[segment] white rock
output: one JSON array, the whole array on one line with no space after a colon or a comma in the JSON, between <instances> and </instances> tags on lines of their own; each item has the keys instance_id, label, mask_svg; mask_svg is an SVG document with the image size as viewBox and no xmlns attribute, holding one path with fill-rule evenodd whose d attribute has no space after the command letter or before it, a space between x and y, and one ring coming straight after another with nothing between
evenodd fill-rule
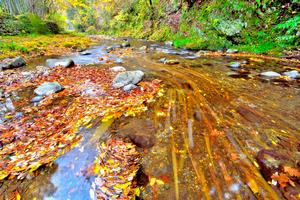
<instances>
[{"instance_id":1,"label":"white rock","mask_svg":"<svg viewBox=\"0 0 300 200\"><path fill-rule=\"evenodd\" d=\"M127 70L123 67L121 66L120 66L116 66L109 69L114 72L122 72Z\"/></svg>"},{"instance_id":2,"label":"white rock","mask_svg":"<svg viewBox=\"0 0 300 200\"><path fill-rule=\"evenodd\" d=\"M268 72L263 72L259 75L265 78L277 78L281 76L279 73L272 71L266 71Z\"/></svg>"}]
</instances>

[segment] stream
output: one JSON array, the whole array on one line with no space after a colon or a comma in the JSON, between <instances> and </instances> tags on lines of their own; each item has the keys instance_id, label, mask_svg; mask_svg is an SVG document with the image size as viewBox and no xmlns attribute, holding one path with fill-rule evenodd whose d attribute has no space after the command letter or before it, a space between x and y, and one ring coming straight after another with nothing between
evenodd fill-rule
<instances>
[{"instance_id":1,"label":"stream","mask_svg":"<svg viewBox=\"0 0 300 200\"><path fill-rule=\"evenodd\" d=\"M142 154L141 164L143 173L140 178L143 188L140 199L289 199L279 188L266 179L260 170L257 158L258 153L264 149L281 152L287 152L300 161L300 79L287 82L283 80L273 81L259 78L258 74L265 71L271 71L282 72L289 69L296 69L300 64L296 63L260 58L245 57L197 55L194 51L173 48L163 44L140 40L130 40L130 52L106 52L107 46L122 42L122 39L108 40L102 39L97 46L89 48L90 55L81 55L77 53L60 57L52 57L51 59L71 58L78 64L82 65L107 66L123 66L127 69L144 71L147 79L160 79L164 85L164 95L149 105L147 111L135 117L122 117L116 120L110 120L90 129L80 129L83 137L79 145L58 158L51 167L42 167L39 171L39 175L21 180L14 179L0 182L0 199L8 199L10 194L17 190L23 199L65 200L81 200L90 199L90 190L94 177L82 175L85 168L93 162L97 152L96 146L99 141L103 141L112 135L131 132L138 133L150 138L154 144L141 150ZM46 65L47 56L34 60L21 70L30 70L39 65ZM232 62L242 63L241 68L245 71L234 71L228 66ZM295 182L296 186L293 191L300 194L299 183ZM159 62L163 58L171 62L170 64ZM300 165L298 161L298 170Z\"/></svg>"}]
</instances>

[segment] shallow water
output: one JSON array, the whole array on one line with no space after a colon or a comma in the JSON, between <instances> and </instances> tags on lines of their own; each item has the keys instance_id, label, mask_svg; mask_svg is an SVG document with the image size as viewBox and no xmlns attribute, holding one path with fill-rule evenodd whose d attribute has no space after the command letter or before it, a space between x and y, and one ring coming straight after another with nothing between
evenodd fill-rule
<instances>
[{"instance_id":1,"label":"shallow water","mask_svg":"<svg viewBox=\"0 0 300 200\"><path fill-rule=\"evenodd\" d=\"M135 118L123 118L107 124L102 124L99 128L80 131L85 136L80 145L57 159L53 166L41 169L37 177L21 181L13 180L0 183L0 198L6 199L12 191L18 190L24 199L86 199L90 199L89 192L93 177L84 176L84 169L92 163L97 152L96 145L99 140L103 140L111 134L121 134L126 124L130 127L124 130L151 135L155 139L155 145L143 151L142 167L144 172L148 177L162 180L164 184L145 184L145 188L142 194L142 199L279 199L283 198L277 188L269 184L260 173L256 159L257 152L262 149L285 149L299 154L296 149L300 138L300 96L299 81L291 84L260 81L255 75L262 71L268 70L283 71L284 67L296 67L296 64L267 60L254 61L248 58L218 57L201 56L197 58L193 57L194 53L190 51L169 49L161 44L152 46L146 53L138 48L152 43L144 41L130 41L134 48L133 52L122 56L123 63L109 64L113 66L121 65L129 69L140 69L146 72L147 78L157 78L163 80L165 95L150 106L149 111ZM104 63L97 57L106 57L113 61L121 56L105 52L107 45L118 42L106 40L99 45L91 48L92 55L82 56L75 54L62 57L74 59L77 64L97 64L100 68ZM251 71L250 79L231 78L226 74L232 70L226 66L232 61L244 61L248 63L243 67ZM177 65L168 65L158 62L160 58L176 59L181 63ZM27 69L37 65L45 65L45 58L40 58L32 62ZM138 125L139 120L151 122L152 128L147 129L142 125Z\"/></svg>"}]
</instances>

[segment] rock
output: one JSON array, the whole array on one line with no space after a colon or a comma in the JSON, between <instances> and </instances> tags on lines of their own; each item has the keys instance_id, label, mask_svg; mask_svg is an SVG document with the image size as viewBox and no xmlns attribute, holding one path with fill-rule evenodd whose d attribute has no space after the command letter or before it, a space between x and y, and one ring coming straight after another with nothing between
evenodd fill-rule
<instances>
[{"instance_id":1,"label":"rock","mask_svg":"<svg viewBox=\"0 0 300 200\"><path fill-rule=\"evenodd\" d=\"M117 132L119 136L130 138L131 141L136 145L141 148L148 148L152 147L155 143L155 127L152 121L147 119L142 119L132 118L123 125L119 126Z\"/></svg>"},{"instance_id":2,"label":"rock","mask_svg":"<svg viewBox=\"0 0 300 200\"><path fill-rule=\"evenodd\" d=\"M284 76L288 76L290 78L295 79L299 79L300 77L300 73L296 70L291 70L293 71L288 71L283 73Z\"/></svg>"},{"instance_id":3,"label":"rock","mask_svg":"<svg viewBox=\"0 0 300 200\"><path fill-rule=\"evenodd\" d=\"M106 49L106 50L108 53L114 50L115 48L112 46L108 46Z\"/></svg>"},{"instance_id":4,"label":"rock","mask_svg":"<svg viewBox=\"0 0 300 200\"><path fill-rule=\"evenodd\" d=\"M111 68L110 67L110 71L117 72L122 72L127 70L123 67L121 66L116 66Z\"/></svg>"},{"instance_id":5,"label":"rock","mask_svg":"<svg viewBox=\"0 0 300 200\"><path fill-rule=\"evenodd\" d=\"M93 53L91 51L87 50L85 51L80 52L80 55L84 55L83 56L87 55L91 55Z\"/></svg>"},{"instance_id":6,"label":"rock","mask_svg":"<svg viewBox=\"0 0 300 200\"><path fill-rule=\"evenodd\" d=\"M153 147L155 143L155 139L152 136L144 134L129 134L128 136L133 143L137 146L141 148L148 148Z\"/></svg>"},{"instance_id":7,"label":"rock","mask_svg":"<svg viewBox=\"0 0 300 200\"><path fill-rule=\"evenodd\" d=\"M0 89L0 98L3 98L4 96L4 91L1 87Z\"/></svg>"},{"instance_id":8,"label":"rock","mask_svg":"<svg viewBox=\"0 0 300 200\"><path fill-rule=\"evenodd\" d=\"M114 44L111 46L115 49L118 48L122 48L122 45L120 44Z\"/></svg>"},{"instance_id":9,"label":"rock","mask_svg":"<svg viewBox=\"0 0 300 200\"><path fill-rule=\"evenodd\" d=\"M63 89L61 85L57 82L46 82L44 83L34 90L34 94L35 93L40 96L44 96L49 94L61 91Z\"/></svg>"},{"instance_id":10,"label":"rock","mask_svg":"<svg viewBox=\"0 0 300 200\"><path fill-rule=\"evenodd\" d=\"M60 66L65 68L69 68L75 66L75 62L71 59L66 59L55 63L54 66L56 67Z\"/></svg>"},{"instance_id":11,"label":"rock","mask_svg":"<svg viewBox=\"0 0 300 200\"><path fill-rule=\"evenodd\" d=\"M238 68L242 65L241 64L240 62L231 62L230 64L229 62L229 67L234 68Z\"/></svg>"},{"instance_id":12,"label":"rock","mask_svg":"<svg viewBox=\"0 0 300 200\"><path fill-rule=\"evenodd\" d=\"M15 108L11 99L12 98L7 97L9 98L6 98L6 103L5 104L6 108L10 111L14 111L15 109Z\"/></svg>"},{"instance_id":13,"label":"rock","mask_svg":"<svg viewBox=\"0 0 300 200\"><path fill-rule=\"evenodd\" d=\"M173 46L173 42L169 41L167 41L166 40L165 45L170 47Z\"/></svg>"},{"instance_id":14,"label":"rock","mask_svg":"<svg viewBox=\"0 0 300 200\"><path fill-rule=\"evenodd\" d=\"M89 86L83 90L82 94L83 96L96 97L105 96L105 92L101 86L93 85L91 85Z\"/></svg>"},{"instance_id":15,"label":"rock","mask_svg":"<svg viewBox=\"0 0 300 200\"><path fill-rule=\"evenodd\" d=\"M17 119L19 119L23 117L23 113L21 112L16 112L15 116L13 116Z\"/></svg>"},{"instance_id":16,"label":"rock","mask_svg":"<svg viewBox=\"0 0 300 200\"><path fill-rule=\"evenodd\" d=\"M274 151L276 150L268 150L264 149L259 151L256 158L258 163L260 167L260 170L262 174L267 180L271 180L271 176L275 173L280 171L281 169L281 165L285 162L289 160L288 155L283 154L285 153Z\"/></svg>"},{"instance_id":17,"label":"rock","mask_svg":"<svg viewBox=\"0 0 300 200\"><path fill-rule=\"evenodd\" d=\"M133 84L129 84L125 86L124 85L123 90L126 92L128 92L132 90L133 89L137 88L137 86Z\"/></svg>"},{"instance_id":18,"label":"rock","mask_svg":"<svg viewBox=\"0 0 300 200\"><path fill-rule=\"evenodd\" d=\"M248 74L249 76L249 73L241 73L237 71L238 72L230 72L227 74L229 77L236 78L246 78L244 79L249 78Z\"/></svg>"},{"instance_id":19,"label":"rock","mask_svg":"<svg viewBox=\"0 0 300 200\"><path fill-rule=\"evenodd\" d=\"M129 47L131 46L129 42L125 42L120 45L124 48Z\"/></svg>"},{"instance_id":20,"label":"rock","mask_svg":"<svg viewBox=\"0 0 300 200\"><path fill-rule=\"evenodd\" d=\"M159 61L159 62L164 63L168 60L165 58L161 58Z\"/></svg>"},{"instance_id":21,"label":"rock","mask_svg":"<svg viewBox=\"0 0 300 200\"><path fill-rule=\"evenodd\" d=\"M191 56L187 56L183 57L183 58L191 60L196 59L200 57L199 55L189 55Z\"/></svg>"},{"instance_id":22,"label":"rock","mask_svg":"<svg viewBox=\"0 0 300 200\"><path fill-rule=\"evenodd\" d=\"M158 44L151 44L150 47L156 48L161 46Z\"/></svg>"},{"instance_id":23,"label":"rock","mask_svg":"<svg viewBox=\"0 0 300 200\"><path fill-rule=\"evenodd\" d=\"M44 97L42 96L36 96L30 100L32 101L30 102L34 103L41 102L39 101L43 100Z\"/></svg>"},{"instance_id":24,"label":"rock","mask_svg":"<svg viewBox=\"0 0 300 200\"><path fill-rule=\"evenodd\" d=\"M144 51L145 51L149 48L147 46L143 46L139 48L139 50Z\"/></svg>"},{"instance_id":25,"label":"rock","mask_svg":"<svg viewBox=\"0 0 300 200\"><path fill-rule=\"evenodd\" d=\"M277 78L281 76L279 73L272 71L266 71L268 72L264 72L260 73L260 76L263 78L270 79Z\"/></svg>"},{"instance_id":26,"label":"rock","mask_svg":"<svg viewBox=\"0 0 300 200\"><path fill-rule=\"evenodd\" d=\"M166 60L164 64L173 65L174 65L181 63L177 60Z\"/></svg>"},{"instance_id":27,"label":"rock","mask_svg":"<svg viewBox=\"0 0 300 200\"><path fill-rule=\"evenodd\" d=\"M142 71L138 70L136 71L128 71L119 73L114 79L113 82L113 87L116 88L120 88L130 84L136 84L140 82L143 78L144 77L144 73Z\"/></svg>"},{"instance_id":28,"label":"rock","mask_svg":"<svg viewBox=\"0 0 300 200\"><path fill-rule=\"evenodd\" d=\"M122 48L122 45L120 44L113 44L112 46L108 46L106 49L108 53L118 48Z\"/></svg>"},{"instance_id":29,"label":"rock","mask_svg":"<svg viewBox=\"0 0 300 200\"><path fill-rule=\"evenodd\" d=\"M116 58L115 61L116 64L120 64L123 63L123 59L121 58Z\"/></svg>"},{"instance_id":30,"label":"rock","mask_svg":"<svg viewBox=\"0 0 300 200\"><path fill-rule=\"evenodd\" d=\"M9 69L18 68L23 66L27 64L26 63L24 59L20 56L18 57L16 57L12 59L6 59L5 58L4 63L1 64L0 67L1 68L4 70Z\"/></svg>"},{"instance_id":31,"label":"rock","mask_svg":"<svg viewBox=\"0 0 300 200\"><path fill-rule=\"evenodd\" d=\"M238 50L236 49L228 49L226 52L226 53L231 54L238 53Z\"/></svg>"}]
</instances>

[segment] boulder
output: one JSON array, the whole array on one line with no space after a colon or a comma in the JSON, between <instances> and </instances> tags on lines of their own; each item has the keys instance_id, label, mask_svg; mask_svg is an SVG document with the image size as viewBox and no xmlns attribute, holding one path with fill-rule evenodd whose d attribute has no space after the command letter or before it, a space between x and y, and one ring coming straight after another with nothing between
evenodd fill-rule
<instances>
[{"instance_id":1,"label":"boulder","mask_svg":"<svg viewBox=\"0 0 300 200\"><path fill-rule=\"evenodd\" d=\"M40 96L44 96L49 94L58 92L62 90L63 89L61 85L57 82L46 82L44 83L34 90L34 93Z\"/></svg>"},{"instance_id":2,"label":"boulder","mask_svg":"<svg viewBox=\"0 0 300 200\"><path fill-rule=\"evenodd\" d=\"M71 59L67 59L57 62L55 62L54 66L56 67L60 66L65 68L69 68L75 66L75 62Z\"/></svg>"},{"instance_id":3,"label":"boulder","mask_svg":"<svg viewBox=\"0 0 300 200\"><path fill-rule=\"evenodd\" d=\"M123 67L121 66L116 66L111 68L110 67L110 71L117 72L122 72L127 70Z\"/></svg>"},{"instance_id":4,"label":"boulder","mask_svg":"<svg viewBox=\"0 0 300 200\"><path fill-rule=\"evenodd\" d=\"M4 70L9 69L18 68L23 66L27 64L26 63L24 59L20 56L18 57L16 57L12 59L5 59L1 65L0 63L0 68Z\"/></svg>"},{"instance_id":5,"label":"boulder","mask_svg":"<svg viewBox=\"0 0 300 200\"><path fill-rule=\"evenodd\" d=\"M260 73L260 76L263 78L270 79L277 78L281 76L279 73L272 71L266 71L268 72L264 72Z\"/></svg>"},{"instance_id":6,"label":"boulder","mask_svg":"<svg viewBox=\"0 0 300 200\"><path fill-rule=\"evenodd\" d=\"M114 79L113 81L113 85L111 85L115 88L120 88L130 84L134 84L134 85L138 83L143 79L144 75L144 73L142 71L138 70L136 71L128 71L119 73Z\"/></svg>"}]
</instances>

